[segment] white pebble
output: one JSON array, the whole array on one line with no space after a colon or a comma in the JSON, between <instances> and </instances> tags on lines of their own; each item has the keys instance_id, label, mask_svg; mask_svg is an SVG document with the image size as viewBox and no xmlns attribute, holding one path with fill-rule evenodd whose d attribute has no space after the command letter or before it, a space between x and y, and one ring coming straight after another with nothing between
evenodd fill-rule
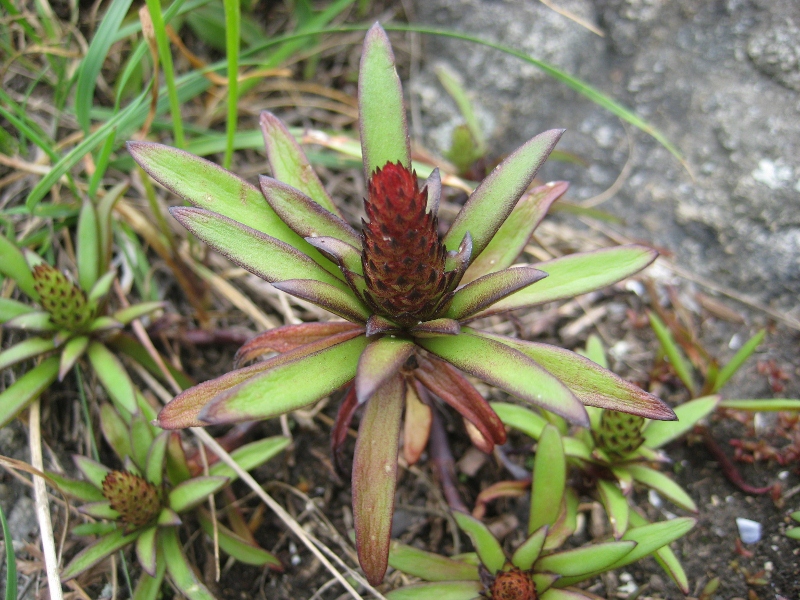
<instances>
[{"instance_id":1,"label":"white pebble","mask_svg":"<svg viewBox=\"0 0 800 600\"><path fill-rule=\"evenodd\" d=\"M737 518L736 521L737 527L739 531L739 535L743 543L748 544L756 543L761 539L762 527L760 523L746 518Z\"/></svg>"}]
</instances>

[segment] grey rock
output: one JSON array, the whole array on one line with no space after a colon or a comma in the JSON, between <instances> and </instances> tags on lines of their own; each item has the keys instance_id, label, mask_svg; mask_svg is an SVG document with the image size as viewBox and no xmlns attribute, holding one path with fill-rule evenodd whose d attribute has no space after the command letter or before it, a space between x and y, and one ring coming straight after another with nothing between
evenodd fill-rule
<instances>
[{"instance_id":1,"label":"grey rock","mask_svg":"<svg viewBox=\"0 0 800 600\"><path fill-rule=\"evenodd\" d=\"M564 0L558 6L599 27L606 35L602 38L540 3L521 0L427 0L416 5L417 22L465 32L524 51L586 81L658 128L681 151L692 174L652 138L623 124L610 113L521 60L478 45L430 36L424 39L426 63L409 88L422 106L422 142L442 153L448 148L451 132L461 121L455 106L437 82L433 68L442 65L459 75L471 95L494 155L503 155L546 128L567 127L558 148L582 156L589 168L551 161L542 169L541 178L571 180L570 200L586 200L606 190L630 160L630 174L619 193L599 207L625 219L628 234L672 251L677 262L706 279L773 305L777 310L797 310L800 277L800 99L795 82L800 70L798 32L800 6L793 0L707 2L703 0Z\"/></svg>"}]
</instances>

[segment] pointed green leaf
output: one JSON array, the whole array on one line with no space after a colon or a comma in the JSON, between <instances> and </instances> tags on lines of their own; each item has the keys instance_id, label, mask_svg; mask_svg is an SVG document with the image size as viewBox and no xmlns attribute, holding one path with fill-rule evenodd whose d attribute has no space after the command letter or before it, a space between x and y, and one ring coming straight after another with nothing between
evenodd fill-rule
<instances>
[{"instance_id":1,"label":"pointed green leaf","mask_svg":"<svg viewBox=\"0 0 800 600\"><path fill-rule=\"evenodd\" d=\"M131 438L129 427L111 404L103 403L100 408L100 426L104 437L118 457L122 457L132 455Z\"/></svg>"},{"instance_id":2,"label":"pointed green leaf","mask_svg":"<svg viewBox=\"0 0 800 600\"><path fill-rule=\"evenodd\" d=\"M613 537L616 539L620 539L627 529L629 520L630 508L628 499L614 482L601 478L597 480L597 487L601 503L603 504L611 525Z\"/></svg>"},{"instance_id":3,"label":"pointed green leaf","mask_svg":"<svg viewBox=\"0 0 800 600\"><path fill-rule=\"evenodd\" d=\"M472 235L473 248L471 261L475 260L487 246L509 215L562 135L565 130L550 130L538 135L530 140L510 155L487 177L470 196L445 236L443 242L448 250L455 250L467 231Z\"/></svg>"},{"instance_id":4,"label":"pointed green leaf","mask_svg":"<svg viewBox=\"0 0 800 600\"><path fill-rule=\"evenodd\" d=\"M737 352L734 356L718 373L712 392L716 392L727 383L727 382L753 353L763 340L766 334L766 330L762 329L747 341Z\"/></svg>"},{"instance_id":5,"label":"pointed green leaf","mask_svg":"<svg viewBox=\"0 0 800 600\"><path fill-rule=\"evenodd\" d=\"M51 472L47 472L48 479L50 484L56 486L60 491L69 496L85 502L96 502L103 501L104 497L99 489L87 481L80 481L67 478Z\"/></svg>"},{"instance_id":6,"label":"pointed green leaf","mask_svg":"<svg viewBox=\"0 0 800 600\"><path fill-rule=\"evenodd\" d=\"M117 311L113 315L113 319L121 324L126 325L135 319L139 318L165 306L165 303L161 301L153 301L151 302L147 302L139 303Z\"/></svg>"},{"instance_id":7,"label":"pointed green leaf","mask_svg":"<svg viewBox=\"0 0 800 600\"><path fill-rule=\"evenodd\" d=\"M82 504L78 509L80 513L85 514L95 519L120 520L120 513L111 507L110 502L107 500L97 502Z\"/></svg>"},{"instance_id":8,"label":"pointed green leaf","mask_svg":"<svg viewBox=\"0 0 800 600\"><path fill-rule=\"evenodd\" d=\"M93 287L99 278L99 237L96 211L91 201L87 198L83 202L79 216L77 232L76 257L78 272L78 280L81 288L88 293Z\"/></svg>"},{"instance_id":9,"label":"pointed green leaf","mask_svg":"<svg viewBox=\"0 0 800 600\"><path fill-rule=\"evenodd\" d=\"M58 377L59 380L63 380L69 370L74 366L76 362L85 352L89 344L89 338L86 336L77 336L66 343L61 353Z\"/></svg>"},{"instance_id":10,"label":"pointed green leaf","mask_svg":"<svg viewBox=\"0 0 800 600\"><path fill-rule=\"evenodd\" d=\"M653 419L675 419L674 413L666 404L656 397L578 354L552 345L525 341L476 330L475 335L495 340L524 354L541 366L564 384L583 404L603 408L608 408L639 415Z\"/></svg>"},{"instance_id":11,"label":"pointed green leaf","mask_svg":"<svg viewBox=\"0 0 800 600\"><path fill-rule=\"evenodd\" d=\"M446 318L439 318L428 321L419 323L411 328L409 331L414 337L434 337L440 335L458 335L461 331L461 326L457 320Z\"/></svg>"},{"instance_id":12,"label":"pointed green leaf","mask_svg":"<svg viewBox=\"0 0 800 600\"><path fill-rule=\"evenodd\" d=\"M96 542L79 553L73 559L64 569L61 574L62 580L68 580L73 578L87 570L120 549L133 542L139 535L138 531L126 534L123 529L118 529L102 537Z\"/></svg>"},{"instance_id":13,"label":"pointed green leaf","mask_svg":"<svg viewBox=\"0 0 800 600\"><path fill-rule=\"evenodd\" d=\"M138 561L146 573L155 578L157 571L157 554L156 537L158 528L155 524L142 530L136 541L136 553Z\"/></svg>"},{"instance_id":14,"label":"pointed green leaf","mask_svg":"<svg viewBox=\"0 0 800 600\"><path fill-rule=\"evenodd\" d=\"M161 531L159 535L167 570L174 585L190 600L216 600L214 596L200 581L187 561L182 549L178 536L177 528L166 528Z\"/></svg>"},{"instance_id":15,"label":"pointed green leaf","mask_svg":"<svg viewBox=\"0 0 800 600\"><path fill-rule=\"evenodd\" d=\"M94 319L89 325L87 329L87 333L96 333L101 332L106 333L113 329L121 329L124 325L120 322L108 316L101 316Z\"/></svg>"},{"instance_id":16,"label":"pointed green leaf","mask_svg":"<svg viewBox=\"0 0 800 600\"><path fill-rule=\"evenodd\" d=\"M0 394L0 427L5 426L22 410L36 398L40 396L57 378L59 359L55 357L50 357L26 373Z\"/></svg>"},{"instance_id":17,"label":"pointed green leaf","mask_svg":"<svg viewBox=\"0 0 800 600\"><path fill-rule=\"evenodd\" d=\"M73 459L77 467L88 481L92 483L96 488L101 489L104 480L111 470L104 465L87 457L74 454Z\"/></svg>"},{"instance_id":18,"label":"pointed green leaf","mask_svg":"<svg viewBox=\"0 0 800 600\"><path fill-rule=\"evenodd\" d=\"M293 136L279 119L269 112L263 111L260 116L260 122L264 138L267 157L271 168L273 177L301 191L327 210L338 215L339 213L313 169L301 148Z\"/></svg>"},{"instance_id":19,"label":"pointed green leaf","mask_svg":"<svg viewBox=\"0 0 800 600\"><path fill-rule=\"evenodd\" d=\"M57 330L56 325L51 321L49 313L44 311L35 311L18 315L6 321L4 325L7 329L18 329L33 332L48 332Z\"/></svg>"},{"instance_id":20,"label":"pointed green leaf","mask_svg":"<svg viewBox=\"0 0 800 600\"><path fill-rule=\"evenodd\" d=\"M55 348L55 344L52 338L33 337L24 340L8 348L0 353L0 371L11 366L28 359L50 351Z\"/></svg>"},{"instance_id":21,"label":"pointed green leaf","mask_svg":"<svg viewBox=\"0 0 800 600\"><path fill-rule=\"evenodd\" d=\"M145 478L151 483L160 486L162 482L165 464L166 449L170 433L165 431L158 435L150 446L146 462L145 473Z\"/></svg>"},{"instance_id":22,"label":"pointed green leaf","mask_svg":"<svg viewBox=\"0 0 800 600\"><path fill-rule=\"evenodd\" d=\"M786 532L787 537L794 539L800 540L800 527L792 527L794 528L789 528Z\"/></svg>"},{"instance_id":23,"label":"pointed green leaf","mask_svg":"<svg viewBox=\"0 0 800 600\"><path fill-rule=\"evenodd\" d=\"M101 383L115 404L130 413L135 414L137 410L135 391L133 384L127 372L119 359L103 344L94 341L89 344L87 351L88 357Z\"/></svg>"},{"instance_id":24,"label":"pointed green leaf","mask_svg":"<svg viewBox=\"0 0 800 600\"><path fill-rule=\"evenodd\" d=\"M535 570L551 572L565 576L579 576L588 573L601 572L607 570L609 566L620 560L632 551L636 547L636 542L630 541L620 541L590 545L545 556L539 559L535 565Z\"/></svg>"},{"instance_id":25,"label":"pointed green leaf","mask_svg":"<svg viewBox=\"0 0 800 600\"><path fill-rule=\"evenodd\" d=\"M146 476L147 460L149 450L154 440L154 435L148 422L141 413L134 416L131 421L130 432L132 443L132 452L130 456L142 476ZM122 456L121 459L125 460L128 457Z\"/></svg>"},{"instance_id":26,"label":"pointed green leaf","mask_svg":"<svg viewBox=\"0 0 800 600\"><path fill-rule=\"evenodd\" d=\"M513 565L524 571L530 570L539 557L542 550L547 533L548 525L544 525L533 532L515 551L511 561Z\"/></svg>"},{"instance_id":27,"label":"pointed green leaf","mask_svg":"<svg viewBox=\"0 0 800 600\"><path fill-rule=\"evenodd\" d=\"M565 589L549 588L540 596L540 600L598 600L600 597L578 589ZM539 589L537 585L537 590Z\"/></svg>"},{"instance_id":28,"label":"pointed green leaf","mask_svg":"<svg viewBox=\"0 0 800 600\"><path fill-rule=\"evenodd\" d=\"M686 510L694 512L698 512L696 504L686 492L675 482L665 474L643 465L635 464L628 464L627 468L631 474L634 480L651 488L675 504Z\"/></svg>"},{"instance_id":29,"label":"pointed green leaf","mask_svg":"<svg viewBox=\"0 0 800 600\"><path fill-rule=\"evenodd\" d=\"M720 396L707 396L689 401L675 408L676 421L651 421L646 424L643 430L643 435L645 439L644 445L650 448L659 448L689 431L703 418L715 410L720 401Z\"/></svg>"},{"instance_id":30,"label":"pointed green leaf","mask_svg":"<svg viewBox=\"0 0 800 600\"><path fill-rule=\"evenodd\" d=\"M692 366L676 343L670 331L660 318L653 312L648 312L650 323L653 330L661 345L663 351L678 376L687 388L693 394L695 385Z\"/></svg>"},{"instance_id":31,"label":"pointed green leaf","mask_svg":"<svg viewBox=\"0 0 800 600\"><path fill-rule=\"evenodd\" d=\"M166 565L162 554L158 551L156 565L156 577L150 577L147 573L143 573L139 576L136 587L131 600L157 600L161 592L161 588L166 570Z\"/></svg>"},{"instance_id":32,"label":"pointed green leaf","mask_svg":"<svg viewBox=\"0 0 800 600\"><path fill-rule=\"evenodd\" d=\"M262 192L270 205L279 217L294 231L302 238L314 238L322 236L335 238L356 248L361 245L361 236L346 222L342 218L326 209L301 191L285 183L269 177L261 176L259 181Z\"/></svg>"},{"instance_id":33,"label":"pointed green leaf","mask_svg":"<svg viewBox=\"0 0 800 600\"><path fill-rule=\"evenodd\" d=\"M6 579L5 592L5 600L17 600L17 581L16 558L9 527L2 507L0 507L0 528L3 537L4 549L6 556L6 570L5 575Z\"/></svg>"},{"instance_id":34,"label":"pointed green leaf","mask_svg":"<svg viewBox=\"0 0 800 600\"><path fill-rule=\"evenodd\" d=\"M208 496L217 492L228 483L228 478L219 476L199 476L186 481L178 485L169 492L168 497L168 501L169 507L177 513L184 512L196 506L206 500Z\"/></svg>"},{"instance_id":35,"label":"pointed green leaf","mask_svg":"<svg viewBox=\"0 0 800 600\"><path fill-rule=\"evenodd\" d=\"M390 546L389 565L409 575L422 578L427 581L479 581L478 569L473 565L451 559L435 553L425 551L393 540Z\"/></svg>"},{"instance_id":36,"label":"pointed green leaf","mask_svg":"<svg viewBox=\"0 0 800 600\"><path fill-rule=\"evenodd\" d=\"M454 511L453 516L460 528L468 534L483 565L493 574L499 572L504 566L506 562L506 558L501 546L498 541L484 524L470 515L458 511Z\"/></svg>"},{"instance_id":37,"label":"pointed green leaf","mask_svg":"<svg viewBox=\"0 0 800 600\"><path fill-rule=\"evenodd\" d=\"M402 376L396 375L377 390L368 401L360 425L354 455L352 474L353 517L359 562L369 582L373 585L381 584L388 564L389 547L397 474L397 461L401 418L405 397L405 382Z\"/></svg>"},{"instance_id":38,"label":"pointed green leaf","mask_svg":"<svg viewBox=\"0 0 800 600\"><path fill-rule=\"evenodd\" d=\"M312 279L294 279L272 283L274 287L291 295L313 303L320 307L349 321L364 324L370 316L370 311L360 300L356 298L351 290L332 285Z\"/></svg>"},{"instance_id":39,"label":"pointed green leaf","mask_svg":"<svg viewBox=\"0 0 800 600\"><path fill-rule=\"evenodd\" d=\"M542 416L525 407L513 404L501 402L491 402L490 405L505 425L521 431L533 439L538 439L547 422Z\"/></svg>"},{"instance_id":40,"label":"pointed green leaf","mask_svg":"<svg viewBox=\"0 0 800 600\"><path fill-rule=\"evenodd\" d=\"M800 411L800 399L781 399L731 399L720 402L719 407L734 410L742 410L758 412L771 412Z\"/></svg>"},{"instance_id":41,"label":"pointed green leaf","mask_svg":"<svg viewBox=\"0 0 800 600\"><path fill-rule=\"evenodd\" d=\"M532 190L520 199L513 210L486 247L468 268L461 281L462 286L486 274L510 267L519 257L534 231L546 214L551 204L564 194L569 186L567 182L560 181L547 183Z\"/></svg>"},{"instance_id":42,"label":"pointed green leaf","mask_svg":"<svg viewBox=\"0 0 800 600\"><path fill-rule=\"evenodd\" d=\"M276 556L260 547L249 542L218 522L216 526L218 537L219 547L226 553L242 563L257 566L268 566L275 571L282 571L283 567L280 561ZM197 515L203 529L209 536L213 536L214 528L211 520L206 513L202 512Z\"/></svg>"},{"instance_id":43,"label":"pointed green leaf","mask_svg":"<svg viewBox=\"0 0 800 600\"><path fill-rule=\"evenodd\" d=\"M254 229L284 242L304 252L305 242L278 217L266 201L261 191L241 178L211 162L175 148L148 142L128 142L127 147L130 154L150 176L174 193L200 208L220 214L234 221L245 223Z\"/></svg>"},{"instance_id":44,"label":"pointed green leaf","mask_svg":"<svg viewBox=\"0 0 800 600\"><path fill-rule=\"evenodd\" d=\"M412 585L393 590L385 594L386 600L474 600L479 599L484 588L480 582L466 581L449 581L447 582L425 583Z\"/></svg>"},{"instance_id":45,"label":"pointed green leaf","mask_svg":"<svg viewBox=\"0 0 800 600\"><path fill-rule=\"evenodd\" d=\"M538 443L534 460L528 533L530 534L546 525L550 526L554 524L559 514L566 483L566 462L561 435L555 426L547 424L543 430Z\"/></svg>"},{"instance_id":46,"label":"pointed green leaf","mask_svg":"<svg viewBox=\"0 0 800 600\"><path fill-rule=\"evenodd\" d=\"M648 247L635 245L627 245L590 252L572 254L567 256L535 264L536 268L548 273L547 278L504 299L482 312L479 317L524 307L530 307L556 300L572 297L611 285L640 271L654 261L658 253Z\"/></svg>"},{"instance_id":47,"label":"pointed green leaf","mask_svg":"<svg viewBox=\"0 0 800 600\"><path fill-rule=\"evenodd\" d=\"M460 288L455 292L446 312L445 316L452 319L461 320L469 317L510 295L547 277L547 273L531 267L517 267L502 270L485 275Z\"/></svg>"},{"instance_id":48,"label":"pointed green leaf","mask_svg":"<svg viewBox=\"0 0 800 600\"><path fill-rule=\"evenodd\" d=\"M99 277L86 296L89 301L97 301L106 296L109 292L117 274L116 270L112 270Z\"/></svg>"},{"instance_id":49,"label":"pointed green leaf","mask_svg":"<svg viewBox=\"0 0 800 600\"><path fill-rule=\"evenodd\" d=\"M396 375L400 369L414 352L415 344L407 339L387 336L371 342L362 353L359 359L355 381L356 392L359 403L364 403L384 384Z\"/></svg>"},{"instance_id":50,"label":"pointed green leaf","mask_svg":"<svg viewBox=\"0 0 800 600\"><path fill-rule=\"evenodd\" d=\"M240 384L217 395L198 415L199 420L217 424L270 418L312 403L331 393L355 377L359 357L369 342L365 336L361 335L291 362L281 364L249 379ZM313 373L315 377L309 377L308 373Z\"/></svg>"},{"instance_id":51,"label":"pointed green leaf","mask_svg":"<svg viewBox=\"0 0 800 600\"><path fill-rule=\"evenodd\" d=\"M162 527L167 526L180 526L182 523L180 516L173 510L165 507L161 511L158 516L156 523L157 525Z\"/></svg>"},{"instance_id":52,"label":"pointed green leaf","mask_svg":"<svg viewBox=\"0 0 800 600\"><path fill-rule=\"evenodd\" d=\"M667 544L656 551L653 555L655 559L668 575L672 579L685 595L689 595L689 588L688 579L684 570L677 557ZM631 525L637 527L649 524L647 520L634 511L631 511Z\"/></svg>"},{"instance_id":53,"label":"pointed green leaf","mask_svg":"<svg viewBox=\"0 0 800 600\"><path fill-rule=\"evenodd\" d=\"M323 255L330 260L341 267L363 276L363 266L361 260L361 254L360 245L356 247L333 237L319 236L321 237L309 237L305 238L308 243L318 250Z\"/></svg>"},{"instance_id":54,"label":"pointed green leaf","mask_svg":"<svg viewBox=\"0 0 800 600\"><path fill-rule=\"evenodd\" d=\"M4 323L12 318L38 311L35 307L10 299L0 297L0 324Z\"/></svg>"},{"instance_id":55,"label":"pointed green leaf","mask_svg":"<svg viewBox=\"0 0 800 600\"><path fill-rule=\"evenodd\" d=\"M281 436L274 436L249 443L231 452L231 456L242 469L248 471L262 465L282 451L291 443L291 439ZM233 482L238 476L231 467L222 462L216 462L209 470L209 475L226 477Z\"/></svg>"},{"instance_id":56,"label":"pointed green leaf","mask_svg":"<svg viewBox=\"0 0 800 600\"><path fill-rule=\"evenodd\" d=\"M573 535L577 528L578 498L576 493L569 487L567 487L564 494L564 500L562 506L562 510L557 520L553 526L549 528L544 547L544 551L552 551L560 548L569 537Z\"/></svg>"},{"instance_id":57,"label":"pointed green leaf","mask_svg":"<svg viewBox=\"0 0 800 600\"><path fill-rule=\"evenodd\" d=\"M370 29L365 37L361 59L358 86L359 116L362 152L365 176L368 180L377 169L384 167L388 162L400 163L407 168L411 168L411 163L408 133L401 83L396 71L394 57L391 45L385 32L377 22Z\"/></svg>"},{"instance_id":58,"label":"pointed green leaf","mask_svg":"<svg viewBox=\"0 0 800 600\"><path fill-rule=\"evenodd\" d=\"M533 403L562 416L577 424L588 427L588 417L583 406L573 394L559 381L543 368L522 353L500 342L480 336L468 328L464 328L459 336L446 336L417 340L417 344L454 365L454 366L523 400Z\"/></svg>"},{"instance_id":59,"label":"pointed green leaf","mask_svg":"<svg viewBox=\"0 0 800 600\"><path fill-rule=\"evenodd\" d=\"M29 266L24 256L18 247L11 240L0 234L0 273L14 280L19 288L30 298L35 301L39 301L39 296L34 287L34 280Z\"/></svg>"},{"instance_id":60,"label":"pointed green leaf","mask_svg":"<svg viewBox=\"0 0 800 600\"><path fill-rule=\"evenodd\" d=\"M302 252L276 238L271 237L241 223L207 210L187 207L174 207L169 211L182 225L208 245L233 262L270 283L277 281L296 279L313 279L339 287L345 291L349 289L343 282Z\"/></svg>"}]
</instances>

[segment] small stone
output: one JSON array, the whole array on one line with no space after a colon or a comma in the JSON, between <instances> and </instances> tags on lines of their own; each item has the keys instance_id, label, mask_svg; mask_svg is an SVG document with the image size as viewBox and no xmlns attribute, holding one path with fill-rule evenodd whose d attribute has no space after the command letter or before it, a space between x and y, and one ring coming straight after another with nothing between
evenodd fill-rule
<instances>
[{"instance_id":1,"label":"small stone","mask_svg":"<svg viewBox=\"0 0 800 600\"><path fill-rule=\"evenodd\" d=\"M736 522L740 538L743 543L748 544L756 543L761 539L762 527L760 523L746 518L737 518Z\"/></svg>"}]
</instances>

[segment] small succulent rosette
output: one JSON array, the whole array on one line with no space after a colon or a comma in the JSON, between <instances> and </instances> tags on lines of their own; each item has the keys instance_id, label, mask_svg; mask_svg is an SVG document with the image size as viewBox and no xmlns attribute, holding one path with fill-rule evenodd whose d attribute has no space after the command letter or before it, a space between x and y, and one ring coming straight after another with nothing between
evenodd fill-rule
<instances>
[{"instance_id":1,"label":"small succulent rosette","mask_svg":"<svg viewBox=\"0 0 800 600\"><path fill-rule=\"evenodd\" d=\"M279 559L256 544L251 533L236 517L235 511L229 517L231 527L212 522L210 514L200 506L236 478L234 471L222 462L213 463L205 476L187 460L179 433L161 431L151 425L147 418L155 416L143 401L136 416L120 412L108 404L101 406L101 426L105 438L121 460L122 468L112 469L85 456L75 456L75 463L86 480L73 480L51 473L49 478L65 493L84 502L80 509L82 513L100 521L79 525L72 530L75 535L97 535L97 540L77 554L63 570L62 579L67 580L78 576L119 550L133 544L142 572L134 593L134 600L156 600L165 576L184 594L193 600L213 600L214 596L198 578L185 557L179 537L179 527L190 511L210 536L215 528L220 549L244 563L283 570ZM290 440L283 437L271 437L243 446L231 454L243 469L248 470L263 464L287 446Z\"/></svg>"},{"instance_id":2,"label":"small succulent rosette","mask_svg":"<svg viewBox=\"0 0 800 600\"><path fill-rule=\"evenodd\" d=\"M75 281L50 265L33 252L21 250L8 239L0 235L0 274L10 278L40 308L8 298L0 298L0 323L4 328L19 330L35 334L0 352L0 369L18 365L29 360L37 360L37 364L0 394L0 428L6 424L57 380L62 380L81 357L86 355L101 383L117 406L131 412L137 411L134 386L121 361L106 345L113 334L129 323L162 307L162 302L147 302L132 305L109 314L106 301L117 272L108 269L111 239L109 214L113 204L107 200L99 208L86 201L80 212L76 240L77 273ZM109 192L106 197L113 200L120 195Z\"/></svg>"},{"instance_id":3,"label":"small succulent rosette","mask_svg":"<svg viewBox=\"0 0 800 600\"><path fill-rule=\"evenodd\" d=\"M574 493L566 484L567 458L562 437L555 426L547 424L542 430L533 468L528 536L508 558L501 544L481 521L464 513L454 513L457 524L471 537L476 553L447 558L392 541L389 560L391 567L426 581L391 591L385 595L390 600L420 600L434 598L453 600L475 600L488 598L494 600L596 600L600 597L575 586L581 582L611 570L623 567L662 549L694 527L695 519L683 517L664 522L630 527L620 539L591 544L568 550L559 549L576 530L578 501Z\"/></svg>"},{"instance_id":4,"label":"small succulent rosette","mask_svg":"<svg viewBox=\"0 0 800 600\"><path fill-rule=\"evenodd\" d=\"M575 296L616 282L648 266L657 256L651 248L633 245L568 256L532 266L513 265L552 202L565 192L566 184L556 183L527 190L563 131L554 129L535 137L511 154L476 188L444 236L438 234L437 212L442 183L435 169L420 188L412 163L401 88L390 43L377 23L367 34L361 59L359 94L361 147L368 194L364 204L367 217L360 233L344 221L292 135L277 118L266 112L260 118L273 177L261 177L260 190L218 166L179 150L151 143L131 142L128 151L153 178L195 206L172 208L172 215L191 232L221 254L285 292L326 309L344 320L290 325L257 336L240 350L239 360L265 359L190 389L175 398L159 415L159 425L168 429L271 418L308 405L348 385L333 431L333 449L337 458L356 410L363 409L352 473L354 517L359 560L371 583L381 582L386 568L401 436L406 460L415 463L427 445L435 404L443 401L461 414L472 442L486 452L505 441L505 426L466 376L470 375L576 423L589 425L584 404L627 411L651 418L673 419L673 412L659 400L571 352L543 344L529 345L468 326L477 318Z\"/></svg>"}]
</instances>

